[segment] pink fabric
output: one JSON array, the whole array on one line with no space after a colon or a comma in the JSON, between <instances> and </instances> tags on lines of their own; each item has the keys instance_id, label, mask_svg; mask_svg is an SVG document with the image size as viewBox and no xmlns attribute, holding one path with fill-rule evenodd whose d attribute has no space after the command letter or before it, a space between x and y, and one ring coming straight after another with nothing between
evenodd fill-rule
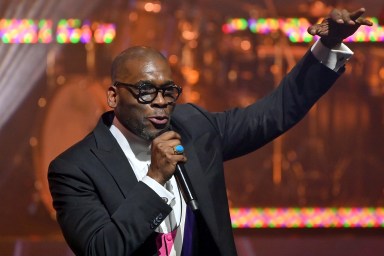
<instances>
[{"instance_id":1,"label":"pink fabric","mask_svg":"<svg viewBox=\"0 0 384 256\"><path fill-rule=\"evenodd\" d=\"M161 256L168 256L171 251L174 244L175 239L177 232L178 229L176 229L169 233L159 233L156 238L156 243L158 250L158 255Z\"/></svg>"}]
</instances>

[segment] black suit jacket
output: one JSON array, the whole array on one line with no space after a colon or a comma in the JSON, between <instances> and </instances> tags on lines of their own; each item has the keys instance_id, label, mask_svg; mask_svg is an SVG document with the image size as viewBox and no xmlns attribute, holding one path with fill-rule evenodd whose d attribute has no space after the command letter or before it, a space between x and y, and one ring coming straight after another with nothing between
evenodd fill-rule
<instances>
[{"instance_id":1,"label":"black suit jacket","mask_svg":"<svg viewBox=\"0 0 384 256\"><path fill-rule=\"evenodd\" d=\"M187 170L201 209L201 215L198 219L199 227L199 255L237 255L232 232L225 185L223 165L224 161L249 153L269 142L287 130L300 120L321 95L327 91L339 75L318 62L309 51L290 73L284 78L279 87L266 97L243 109L238 108L218 113L211 113L191 104L177 105L171 119L172 128L181 134L183 144L188 160L185 166ZM170 213L171 209L159 196L142 182L138 182L126 157L109 130L114 114L108 111L102 118L92 133L51 162L48 175L53 204L57 212L57 218L67 242L77 255L155 255L156 251L154 230L162 220Z\"/></svg>"}]
</instances>

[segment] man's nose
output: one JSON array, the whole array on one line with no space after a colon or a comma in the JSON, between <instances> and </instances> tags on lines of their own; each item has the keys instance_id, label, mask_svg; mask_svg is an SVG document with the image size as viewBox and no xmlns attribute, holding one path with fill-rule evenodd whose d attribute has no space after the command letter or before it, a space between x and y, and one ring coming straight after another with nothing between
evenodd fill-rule
<instances>
[{"instance_id":1,"label":"man's nose","mask_svg":"<svg viewBox=\"0 0 384 256\"><path fill-rule=\"evenodd\" d=\"M158 91L156 96L152 102L151 104L154 105L160 106L164 106L168 105L168 103L164 97L162 91L160 91L162 90Z\"/></svg>"}]
</instances>

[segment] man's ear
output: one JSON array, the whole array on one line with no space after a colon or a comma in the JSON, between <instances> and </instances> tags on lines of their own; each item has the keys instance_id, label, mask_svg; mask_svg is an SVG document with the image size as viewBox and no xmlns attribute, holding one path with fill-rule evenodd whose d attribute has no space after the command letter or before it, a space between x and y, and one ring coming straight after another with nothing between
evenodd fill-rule
<instances>
[{"instance_id":1,"label":"man's ear","mask_svg":"<svg viewBox=\"0 0 384 256\"><path fill-rule=\"evenodd\" d=\"M117 106L118 98L117 91L115 86L110 86L107 91L107 103L109 107L114 108Z\"/></svg>"}]
</instances>

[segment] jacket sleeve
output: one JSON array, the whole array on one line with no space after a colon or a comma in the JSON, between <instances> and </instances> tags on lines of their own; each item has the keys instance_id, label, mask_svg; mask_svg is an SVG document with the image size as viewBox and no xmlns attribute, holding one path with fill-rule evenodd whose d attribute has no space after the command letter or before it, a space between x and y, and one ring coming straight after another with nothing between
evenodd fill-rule
<instances>
[{"instance_id":1,"label":"jacket sleeve","mask_svg":"<svg viewBox=\"0 0 384 256\"><path fill-rule=\"evenodd\" d=\"M67 242L76 255L130 255L138 249L149 240L154 242L154 239L147 239L154 235L154 230L169 213L171 209L155 192L142 182L136 182L134 187L129 192L126 197L108 199L102 195L101 188L96 182L104 182L103 190L111 190L110 194L114 197L121 195L114 184L104 177L90 177L94 175L100 175L97 169L103 167L95 165L90 167L78 164L69 157L58 157L50 164L48 176L54 207L57 213L57 218ZM88 161L93 162L89 157Z\"/></svg>"},{"instance_id":2,"label":"jacket sleeve","mask_svg":"<svg viewBox=\"0 0 384 256\"><path fill-rule=\"evenodd\" d=\"M268 95L249 106L243 109L237 108L218 113L208 113L201 110L203 114L208 118L217 131L221 138L223 151L223 157L225 161L246 154L259 148L285 132L302 119L305 115L321 96L326 93L340 75L344 71L344 67L337 73L319 62L309 50L305 55L298 63L283 79L277 88Z\"/></svg>"}]
</instances>

